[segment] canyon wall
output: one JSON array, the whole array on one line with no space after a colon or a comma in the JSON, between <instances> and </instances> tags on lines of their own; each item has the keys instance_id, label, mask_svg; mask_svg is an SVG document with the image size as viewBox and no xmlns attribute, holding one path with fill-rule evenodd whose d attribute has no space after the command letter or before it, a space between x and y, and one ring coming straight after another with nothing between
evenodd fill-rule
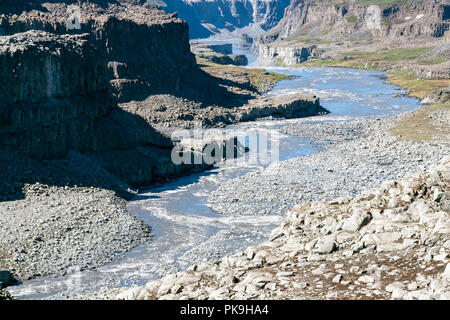
<instances>
[{"instance_id":1,"label":"canyon wall","mask_svg":"<svg viewBox=\"0 0 450 320\"><path fill-rule=\"evenodd\" d=\"M446 0L408 1L394 1L389 4L379 2L380 23L375 27L367 23L371 16L369 6L378 2L357 1L307 0L292 0L290 4L286 9L283 19L265 35L259 40L264 43L269 43L274 41L292 38L307 39L318 37L331 40L342 39L354 39L375 38L382 39L389 38L393 40L400 37L408 38L431 37L442 37L450 28L450 1Z\"/></svg>"},{"instance_id":2,"label":"canyon wall","mask_svg":"<svg viewBox=\"0 0 450 320\"><path fill-rule=\"evenodd\" d=\"M258 62L265 64L269 64L281 66L288 65L293 65L307 61L310 58L314 55L314 50L316 46L299 47L279 46L272 46L263 44L258 47Z\"/></svg>"},{"instance_id":3,"label":"canyon wall","mask_svg":"<svg viewBox=\"0 0 450 320\"><path fill-rule=\"evenodd\" d=\"M267 30L276 25L283 16L284 10L289 3L289 0L164 0L166 12L178 12L179 16L189 23L191 30L190 34L191 38L205 38L224 29L230 31L248 26L251 24L256 24L264 30Z\"/></svg>"},{"instance_id":4,"label":"canyon wall","mask_svg":"<svg viewBox=\"0 0 450 320\"><path fill-rule=\"evenodd\" d=\"M258 53L260 62L278 65L294 65L322 55L324 47L328 46L328 51L335 51L336 47L329 49L333 46L347 47L359 41L378 42L388 42L392 44L404 43L405 46L409 46L411 41L423 41L446 40L450 35L450 1L446 0L377 2L378 1L345 1L337 2L330 0L292 0L290 4L286 9L282 20L265 34L254 39L254 47Z\"/></svg>"},{"instance_id":5,"label":"canyon wall","mask_svg":"<svg viewBox=\"0 0 450 320\"><path fill-rule=\"evenodd\" d=\"M187 75L192 72L195 67L195 59L190 50L188 25L173 14L168 15L161 11L133 5L117 5L111 4L102 6L95 4L99 1L85 1L80 8L80 28L67 29L68 5L60 3L45 3L41 5L36 5L34 11L24 11L20 15L0 14L0 35L8 35L31 30L41 30L57 34L76 34L89 33L92 41L99 47L104 47L109 69L109 75L113 91L120 101L143 98L150 93L162 90L176 90ZM144 92L144 96L139 97Z\"/></svg>"},{"instance_id":6,"label":"canyon wall","mask_svg":"<svg viewBox=\"0 0 450 320\"><path fill-rule=\"evenodd\" d=\"M0 4L1 11L0 20L0 133L2 137L0 147L16 150L27 156L37 159L64 158L70 150L83 153L130 185L142 185L198 169L203 170L207 164L174 166L170 157L173 144L169 138L158 132L143 118L120 108L117 102L124 99L139 99L138 92L146 97L153 92L160 90L174 90L195 67L194 57L190 51L187 24L173 15L167 15L163 12L138 6L112 5L106 8L95 2L83 2L81 9L81 29L67 30L67 5L62 3L27 2L36 5L33 11L26 11L16 14L9 11L5 1Z\"/></svg>"}]
</instances>

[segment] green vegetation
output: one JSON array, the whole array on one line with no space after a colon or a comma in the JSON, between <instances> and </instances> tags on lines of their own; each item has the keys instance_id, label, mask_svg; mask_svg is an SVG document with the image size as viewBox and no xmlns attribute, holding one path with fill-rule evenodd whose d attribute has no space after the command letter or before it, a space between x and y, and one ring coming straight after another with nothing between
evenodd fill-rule
<instances>
[{"instance_id":1,"label":"green vegetation","mask_svg":"<svg viewBox=\"0 0 450 320\"><path fill-rule=\"evenodd\" d=\"M417 97L421 99L434 90L448 88L450 85L450 79L418 79L416 75L412 69L409 68L405 69L399 69L388 73L388 82L408 89L408 93L413 96Z\"/></svg>"},{"instance_id":2,"label":"green vegetation","mask_svg":"<svg viewBox=\"0 0 450 320\"><path fill-rule=\"evenodd\" d=\"M406 4L407 7L411 6L411 5L413 1L411 0L359 0L358 2L364 5L376 5L380 7L382 9L384 9L390 6L395 5ZM334 2L330 3L331 6L335 6L335 7L344 5L347 3L342 1L340 2Z\"/></svg>"},{"instance_id":3,"label":"green vegetation","mask_svg":"<svg viewBox=\"0 0 450 320\"><path fill-rule=\"evenodd\" d=\"M435 58L431 57L433 58L425 58L416 62L415 63L415 64L422 65L430 65L439 64L447 61L443 58Z\"/></svg>"},{"instance_id":4,"label":"green vegetation","mask_svg":"<svg viewBox=\"0 0 450 320\"><path fill-rule=\"evenodd\" d=\"M324 36L331 32L331 27L326 29L325 29L321 31L321 35Z\"/></svg>"},{"instance_id":5,"label":"green vegetation","mask_svg":"<svg viewBox=\"0 0 450 320\"><path fill-rule=\"evenodd\" d=\"M395 4L410 4L411 1L403 0L360 0L359 2L366 5L376 5L380 7L382 9L386 8Z\"/></svg>"},{"instance_id":6,"label":"green vegetation","mask_svg":"<svg viewBox=\"0 0 450 320\"><path fill-rule=\"evenodd\" d=\"M353 23L357 22L358 18L357 16L353 15L351 16L346 18L347 22L352 23Z\"/></svg>"},{"instance_id":7,"label":"green vegetation","mask_svg":"<svg viewBox=\"0 0 450 320\"><path fill-rule=\"evenodd\" d=\"M315 60L311 60L302 64L302 65L311 66L337 66L341 67L345 60L341 59L317 59Z\"/></svg>"},{"instance_id":8,"label":"green vegetation","mask_svg":"<svg viewBox=\"0 0 450 320\"><path fill-rule=\"evenodd\" d=\"M322 40L318 38L294 38L293 37L285 39L289 41L294 41L311 44L330 44L334 42L335 41L329 40Z\"/></svg>"},{"instance_id":9,"label":"green vegetation","mask_svg":"<svg viewBox=\"0 0 450 320\"><path fill-rule=\"evenodd\" d=\"M285 65L283 58L279 57L275 59L274 64L276 66L280 67L284 67Z\"/></svg>"},{"instance_id":10,"label":"green vegetation","mask_svg":"<svg viewBox=\"0 0 450 320\"><path fill-rule=\"evenodd\" d=\"M248 72L248 75L251 85L258 89L262 87L265 83L269 82L273 82L275 83L290 78L290 76L283 74L273 72L269 72L263 69L248 69L240 68Z\"/></svg>"},{"instance_id":11,"label":"green vegetation","mask_svg":"<svg viewBox=\"0 0 450 320\"><path fill-rule=\"evenodd\" d=\"M416 48L401 48L390 50L384 58L384 60L393 61L404 60L408 60L415 59L426 53L430 50L430 48L420 47Z\"/></svg>"},{"instance_id":12,"label":"green vegetation","mask_svg":"<svg viewBox=\"0 0 450 320\"><path fill-rule=\"evenodd\" d=\"M282 74L274 72L269 72L263 69L251 68L253 69L236 66L226 65L217 64L210 61L203 59L198 55L196 55L197 60L197 64L206 72L214 76L222 77L228 79L245 78L249 82L252 87L261 92L267 87L267 83L276 83L279 81L290 78L289 75Z\"/></svg>"}]
</instances>

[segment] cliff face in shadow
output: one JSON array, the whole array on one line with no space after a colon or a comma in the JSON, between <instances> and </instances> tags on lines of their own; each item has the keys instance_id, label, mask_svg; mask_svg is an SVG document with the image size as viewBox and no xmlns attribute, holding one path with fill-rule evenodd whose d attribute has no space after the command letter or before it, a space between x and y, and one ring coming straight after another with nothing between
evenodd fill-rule
<instances>
[{"instance_id":1,"label":"cliff face in shadow","mask_svg":"<svg viewBox=\"0 0 450 320\"><path fill-rule=\"evenodd\" d=\"M195 169L193 165L177 169L170 159L172 141L157 131L138 115L127 112L118 107L118 99L136 99L138 93L148 96L152 92L160 90L176 91L182 80L196 68L194 58L190 51L187 24L172 15L167 15L160 11L137 6L113 4L105 8L97 2L83 2L81 9L81 29L67 29L67 4L46 2L28 2L33 10L17 15L7 11L8 3L4 1L0 5L3 13L0 17L0 111L0 133L2 137L0 147L15 151L38 160L64 158L70 150L82 153L130 185L142 185Z\"/></svg>"},{"instance_id":2,"label":"cliff face in shadow","mask_svg":"<svg viewBox=\"0 0 450 320\"><path fill-rule=\"evenodd\" d=\"M152 91L163 89L176 90L185 77L189 75L195 67L195 59L190 51L188 29L187 23L179 19L174 15L167 15L161 11L140 6L124 4L115 4L117 1L83 1L79 13L79 28L67 28L67 21L69 16L67 4L59 2L55 3L46 2L42 4L38 1L35 5L35 9L21 12L19 15L7 14L0 15L0 35L8 35L31 30L40 30L58 34L78 34L89 33L92 42L98 48L104 51L109 71L108 76L111 81L113 92L120 100L135 99L137 94L144 89ZM1 7L3 12L7 12L5 7Z\"/></svg>"}]
</instances>

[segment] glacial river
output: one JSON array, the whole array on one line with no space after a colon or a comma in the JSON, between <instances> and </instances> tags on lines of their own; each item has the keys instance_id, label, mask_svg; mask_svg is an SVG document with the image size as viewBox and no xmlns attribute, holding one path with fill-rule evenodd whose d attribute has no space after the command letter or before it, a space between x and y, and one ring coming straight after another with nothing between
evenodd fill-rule
<instances>
[{"instance_id":1,"label":"glacial river","mask_svg":"<svg viewBox=\"0 0 450 320\"><path fill-rule=\"evenodd\" d=\"M32 280L18 286L8 288L14 296L25 299L46 299L63 298L67 295L87 293L104 289L145 284L148 281L164 275L185 269L189 266L204 261L213 261L266 240L271 231L281 223L282 216L223 216L215 213L207 205L208 195L226 181L259 169L267 164L250 164L243 158L222 162L210 171L177 179L161 187L145 190L129 203L129 209L131 213L152 227L153 239L147 243L130 251L117 261L94 270L80 272L60 278ZM382 72L335 68L266 68L266 69L295 76L294 79L281 81L268 95L272 96L293 93L313 93L320 97L322 105L330 111L329 115L309 118L312 121L349 120L356 119L389 117L418 107L418 100L403 96L398 87L386 84ZM279 161L314 153L319 147L297 137L278 133L272 137L279 139ZM299 120L268 120L231 126L227 128L245 130L249 136L270 130L275 130L289 123L294 123Z\"/></svg>"}]
</instances>

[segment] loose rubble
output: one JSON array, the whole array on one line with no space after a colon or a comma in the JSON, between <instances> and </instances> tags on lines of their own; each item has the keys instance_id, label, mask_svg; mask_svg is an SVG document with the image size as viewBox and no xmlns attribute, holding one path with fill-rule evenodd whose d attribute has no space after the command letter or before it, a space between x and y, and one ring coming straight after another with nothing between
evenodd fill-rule
<instances>
[{"instance_id":1,"label":"loose rubble","mask_svg":"<svg viewBox=\"0 0 450 320\"><path fill-rule=\"evenodd\" d=\"M0 248L0 270L8 270L20 281L38 277L63 275L82 270L95 268L112 261L134 247L150 239L150 227L130 215L126 207L126 200L135 195L136 191L81 154L72 151L65 160L35 161L15 152L0 149L0 223L1 227Z\"/></svg>"}]
</instances>

